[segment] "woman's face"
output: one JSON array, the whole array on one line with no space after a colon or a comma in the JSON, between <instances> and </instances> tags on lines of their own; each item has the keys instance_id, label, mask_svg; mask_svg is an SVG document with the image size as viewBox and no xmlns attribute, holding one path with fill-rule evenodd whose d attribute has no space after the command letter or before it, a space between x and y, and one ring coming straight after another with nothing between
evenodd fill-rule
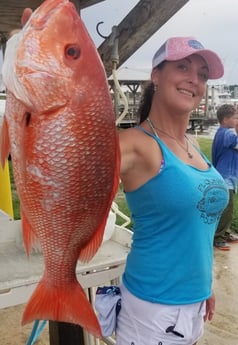
<instances>
[{"instance_id":1,"label":"woman's face","mask_svg":"<svg viewBox=\"0 0 238 345\"><path fill-rule=\"evenodd\" d=\"M205 92L209 73L207 65L203 58L195 54L181 60L166 62L162 69L153 69L151 77L154 85L157 85L158 91L156 91L159 102L162 102L168 106L173 108L174 111L189 112L196 108L199 104Z\"/></svg>"}]
</instances>

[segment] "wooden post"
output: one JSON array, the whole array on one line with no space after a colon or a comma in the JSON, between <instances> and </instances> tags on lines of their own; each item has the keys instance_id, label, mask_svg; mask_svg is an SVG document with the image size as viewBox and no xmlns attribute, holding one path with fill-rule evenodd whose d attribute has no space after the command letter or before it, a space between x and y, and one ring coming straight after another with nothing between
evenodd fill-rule
<instances>
[{"instance_id":1,"label":"wooden post","mask_svg":"<svg viewBox=\"0 0 238 345\"><path fill-rule=\"evenodd\" d=\"M85 345L84 341L84 337L83 330L79 325L62 322L49 321L49 335L50 345Z\"/></svg>"},{"instance_id":2,"label":"wooden post","mask_svg":"<svg viewBox=\"0 0 238 345\"><path fill-rule=\"evenodd\" d=\"M186 4L189 0L146 0L140 0L136 5L117 26L119 40L118 41L119 61L117 68L121 66L135 51L139 48L182 7ZM101 57L108 77L112 74L112 63L111 59L112 51L112 47L111 43L114 33L112 32L103 42L98 49ZM154 48L158 50L158 47Z\"/></svg>"}]
</instances>

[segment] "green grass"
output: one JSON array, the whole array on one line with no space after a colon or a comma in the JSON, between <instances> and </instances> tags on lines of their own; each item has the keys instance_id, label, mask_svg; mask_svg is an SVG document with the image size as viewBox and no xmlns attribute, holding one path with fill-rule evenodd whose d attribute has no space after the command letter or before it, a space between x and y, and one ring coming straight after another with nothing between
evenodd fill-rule
<instances>
[{"instance_id":1,"label":"green grass","mask_svg":"<svg viewBox=\"0 0 238 345\"><path fill-rule=\"evenodd\" d=\"M198 138L198 140L200 147L201 151L205 154L207 158L211 161L211 153L212 139L206 138Z\"/></svg>"},{"instance_id":2,"label":"green grass","mask_svg":"<svg viewBox=\"0 0 238 345\"><path fill-rule=\"evenodd\" d=\"M12 194L14 214L14 219L20 219L20 210L19 201L15 187L12 171L12 169L11 162L9 162L11 182ZM129 209L125 200L125 197L121 185L114 201L118 204L119 210L125 214L130 217L130 213ZM203 153L207 156L210 161L211 159L211 150L212 140L208 138L198 138L198 141L201 149ZM238 194L235 194L234 206L234 210L232 224L232 229L237 232L238 228ZM117 224L121 225L125 221L119 216L117 216ZM127 227L131 229L133 226L133 224L131 224Z\"/></svg>"},{"instance_id":3,"label":"green grass","mask_svg":"<svg viewBox=\"0 0 238 345\"><path fill-rule=\"evenodd\" d=\"M130 217L130 211L126 202L124 193L121 184L115 198L115 201L118 206L119 210L127 216ZM119 216L117 214L116 223L116 224L121 225L125 222L125 220ZM133 227L133 223L131 222L127 227L128 229L132 229Z\"/></svg>"}]
</instances>

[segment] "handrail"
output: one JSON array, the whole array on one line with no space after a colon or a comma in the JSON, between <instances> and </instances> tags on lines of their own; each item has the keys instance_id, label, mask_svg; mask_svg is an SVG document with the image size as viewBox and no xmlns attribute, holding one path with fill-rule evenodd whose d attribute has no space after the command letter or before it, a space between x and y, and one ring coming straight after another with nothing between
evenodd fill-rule
<instances>
[{"instance_id":1,"label":"handrail","mask_svg":"<svg viewBox=\"0 0 238 345\"><path fill-rule=\"evenodd\" d=\"M111 208L112 210L115 214L120 216L121 218L125 220L125 222L120 226L124 227L128 226L131 222L131 219L129 217L119 210L119 208L116 202L113 201Z\"/></svg>"}]
</instances>

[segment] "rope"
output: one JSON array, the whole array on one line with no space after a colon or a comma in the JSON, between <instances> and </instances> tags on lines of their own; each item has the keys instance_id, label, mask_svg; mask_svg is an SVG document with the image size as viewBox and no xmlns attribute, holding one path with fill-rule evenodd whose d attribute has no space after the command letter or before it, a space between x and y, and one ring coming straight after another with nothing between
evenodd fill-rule
<instances>
[{"instance_id":1,"label":"rope","mask_svg":"<svg viewBox=\"0 0 238 345\"><path fill-rule=\"evenodd\" d=\"M116 71L116 70L114 67L112 70L113 79L116 87L119 92L120 95L124 102L124 106L125 106L123 111L121 115L117 118L116 123L116 125L119 125L122 120L123 120L126 115L128 111L128 101L121 87L117 78Z\"/></svg>"},{"instance_id":2,"label":"rope","mask_svg":"<svg viewBox=\"0 0 238 345\"><path fill-rule=\"evenodd\" d=\"M30 336L26 344L27 345L33 345L36 341L42 332L47 322L46 320L42 321L41 325L39 320L36 320L34 323Z\"/></svg>"}]
</instances>

